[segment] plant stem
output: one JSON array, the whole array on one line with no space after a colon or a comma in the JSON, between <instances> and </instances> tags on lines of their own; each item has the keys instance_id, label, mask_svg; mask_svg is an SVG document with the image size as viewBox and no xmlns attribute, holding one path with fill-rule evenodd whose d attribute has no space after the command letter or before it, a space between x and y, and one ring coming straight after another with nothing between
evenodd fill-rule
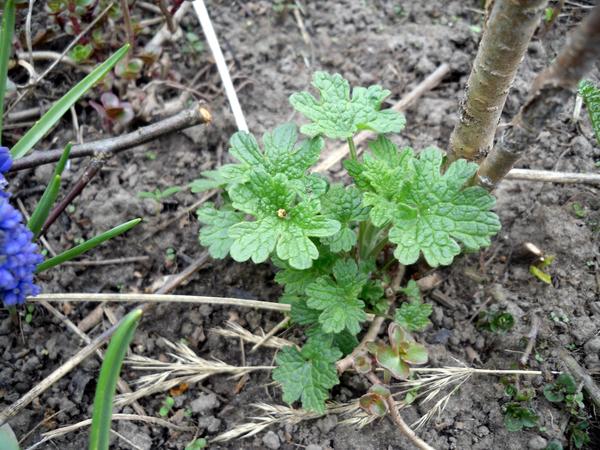
<instances>
[{"instance_id":1,"label":"plant stem","mask_svg":"<svg viewBox=\"0 0 600 450\"><path fill-rule=\"evenodd\" d=\"M485 156L492 146L495 132L511 85L528 46L530 40L539 22L548 0L515 1L511 0L495 0L467 85L466 95L459 108L459 121L451 134L448 158L448 164L457 159L480 160Z\"/></svg>"},{"instance_id":2,"label":"plant stem","mask_svg":"<svg viewBox=\"0 0 600 450\"><path fill-rule=\"evenodd\" d=\"M393 397L391 395L385 399L388 406L390 417L400 430L415 446L421 450L436 450L419 437L416 434L404 421L398 411L397 405ZM375 385L383 384L374 372L370 372L365 375L369 381Z\"/></svg>"},{"instance_id":3,"label":"plant stem","mask_svg":"<svg viewBox=\"0 0 600 450\"><path fill-rule=\"evenodd\" d=\"M356 147L354 141L352 137L350 137L347 139L348 147L349 147L350 159L356 161L357 159L357 154Z\"/></svg>"},{"instance_id":4,"label":"plant stem","mask_svg":"<svg viewBox=\"0 0 600 450\"><path fill-rule=\"evenodd\" d=\"M571 36L567 45L563 48L553 64L536 77L532 86L530 96L510 125L503 132L497 144L481 164L475 181L480 185L491 190L507 175L524 150L533 144L537 138L539 131L550 117L555 117L564 106L572 94L571 91L600 58L600 5L597 5Z\"/></svg>"}]
</instances>

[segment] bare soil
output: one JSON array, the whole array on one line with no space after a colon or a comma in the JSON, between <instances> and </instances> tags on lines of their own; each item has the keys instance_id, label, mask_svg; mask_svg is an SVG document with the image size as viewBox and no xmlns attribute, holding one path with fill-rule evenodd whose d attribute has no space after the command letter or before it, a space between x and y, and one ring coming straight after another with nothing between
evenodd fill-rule
<instances>
[{"instance_id":1,"label":"bare soil","mask_svg":"<svg viewBox=\"0 0 600 450\"><path fill-rule=\"evenodd\" d=\"M566 347L592 374L599 372L600 284L600 192L597 187L505 181L497 191L497 211L504 227L487 251L462 257L452 267L438 271L444 282L425 300L433 304L432 327L417 337L429 347L432 367L464 365L503 370L517 367L535 314L542 322L528 368L545 371L562 370L556 349ZM476 50L483 21L480 1L399 2L390 0L306 2L304 20L312 45L305 44L292 13L277 13L267 1L212 1L207 4L229 62L250 128L256 135L284 121L296 118L286 98L294 91L307 89L313 72L320 69L342 73L354 85L380 84L392 91L392 104L441 64L450 63L452 73L406 112L408 126L397 142L419 149L432 144L444 149L456 120L457 108ZM204 250L197 243L198 224L192 214L158 233L156 227L198 199L186 190L160 204L138 198L137 193L187 183L198 177L199 172L227 161L227 140L235 128L209 51L191 57L178 43L166 47L174 71L184 82L205 68L197 89L209 98L215 124L172 135L115 157L53 227L47 239L56 251L133 217L144 216L144 223L125 238L115 239L88 257L102 259L148 255L149 261L98 267L64 266L43 276L41 283L45 292L149 292L167 276L181 271ZM498 377L474 377L453 395L443 413L418 432L421 437L437 449L492 449L543 448L553 438L566 443L564 411L545 400L540 391L548 377L520 378L521 387L536 387L538 395L530 404L540 417L538 428L512 434L503 425L502 406L509 400ZM186 340L200 356L241 364L240 344L209 334L209 330L232 319L251 331L269 330L283 317L278 313L212 306L163 305L143 319L131 351L154 357L168 353L162 339ZM0 310L0 409L13 402L81 348L83 342L39 306L30 324L22 323L22 332L16 332L5 310ZM241 423L255 414L251 402L283 403L267 372L251 375L241 392L235 393L237 381L215 376L177 396L172 414L184 424L198 425L198 436L210 438ZM362 430L339 426L334 415L314 421L272 428L269 433L209 448L248 449L411 449L407 440L385 418ZM38 441L42 432L83 420L90 415L99 360L91 357L9 422L19 437L26 434L47 417L59 413L28 435L24 448ZM578 126L571 121L574 99L541 131L537 142L518 165L525 168L594 172L600 153L586 116ZM274 268L269 265L238 264L229 259L209 262L177 293L277 300L282 289L273 282ZM568 3L555 24L543 37L539 31L529 47L505 109L504 122L516 112L535 74L549 63L586 10ZM195 435L132 422L119 422L114 429L143 449L182 449ZM549 269L553 285L544 284L529 273L529 263L521 258L517 249L527 241L557 258ZM515 316L516 325L508 334L498 335L478 329L471 318L482 309L504 309ZM49 180L51 165L14 177L13 189L30 210L37 197L27 189ZM367 387L360 378L346 373L332 394L335 401L348 401L361 395ZM84 105L77 108L86 141L106 135L94 110ZM87 432L79 430L41 448L83 449L87 447ZM79 73L63 68L47 79L55 99ZM61 305L61 310L77 324L96 304ZM148 415L157 415L165 395L156 395L139 401ZM272 350L246 354L246 364L272 364ZM427 412L430 405L413 405L402 412L409 424ZM54 133L59 144L74 137L68 117ZM187 418L182 413L209 391L217 396ZM86 162L73 161L66 185L77 179ZM592 423L590 448L600 448L598 422ZM183 20L184 28L201 34L194 15ZM110 325L106 320L87 333L93 337ZM140 375L124 367L123 378L133 380ZM33 106L47 94L40 90L27 106ZM123 440L115 439L114 449L131 449ZM111 308L118 318L127 310L122 306ZM454 307L439 303L439 297L448 298ZM175 250L175 260L168 258L167 249ZM285 335L294 340L294 330Z\"/></svg>"}]
</instances>

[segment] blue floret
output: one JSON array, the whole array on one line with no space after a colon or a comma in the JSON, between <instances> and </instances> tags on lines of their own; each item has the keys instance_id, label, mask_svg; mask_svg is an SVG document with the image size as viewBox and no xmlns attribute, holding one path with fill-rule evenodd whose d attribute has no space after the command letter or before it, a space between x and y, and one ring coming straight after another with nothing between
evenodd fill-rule
<instances>
[{"instance_id":1,"label":"blue floret","mask_svg":"<svg viewBox=\"0 0 600 450\"><path fill-rule=\"evenodd\" d=\"M36 296L40 291L39 287L34 284L34 275L37 265L42 262L43 258L40 254L37 245L32 242L33 235L23 223L23 216L7 201L10 195L5 190L7 183L3 174L10 169L12 162L9 151L6 147L0 147L0 298L6 306L11 306L24 303L26 296Z\"/></svg>"}]
</instances>

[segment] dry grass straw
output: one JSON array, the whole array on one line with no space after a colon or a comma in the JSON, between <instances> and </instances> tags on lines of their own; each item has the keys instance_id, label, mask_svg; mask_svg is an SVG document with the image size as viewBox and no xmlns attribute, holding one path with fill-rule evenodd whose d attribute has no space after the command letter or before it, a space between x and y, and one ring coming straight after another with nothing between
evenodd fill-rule
<instances>
[{"instance_id":1,"label":"dry grass straw","mask_svg":"<svg viewBox=\"0 0 600 450\"><path fill-rule=\"evenodd\" d=\"M137 355L133 355L127 358L124 363L134 370L150 372L132 383L138 388L135 392L123 394L116 397L114 406L122 406L127 405L138 399L155 393L164 392L182 383L192 384L197 383L213 375L230 375L234 378L238 378L253 371L272 370L275 366L233 366L217 359L207 360L199 357L184 343L173 343L165 339L166 344L173 351L168 353L172 361L166 362L155 359Z\"/></svg>"},{"instance_id":2,"label":"dry grass straw","mask_svg":"<svg viewBox=\"0 0 600 450\"><path fill-rule=\"evenodd\" d=\"M270 348L279 349L288 346L295 346L295 344L285 339L273 336L268 339L269 340L264 341L266 335L260 336L252 333L235 322L228 321L226 324L226 328L214 328L210 330L210 332L223 337L242 339L244 342L254 344L261 344L261 346Z\"/></svg>"}]
</instances>

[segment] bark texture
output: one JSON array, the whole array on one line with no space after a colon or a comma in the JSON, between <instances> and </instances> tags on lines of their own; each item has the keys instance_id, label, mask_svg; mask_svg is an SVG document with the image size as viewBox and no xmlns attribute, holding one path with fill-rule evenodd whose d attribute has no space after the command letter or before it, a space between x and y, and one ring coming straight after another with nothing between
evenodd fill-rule
<instances>
[{"instance_id":1,"label":"bark texture","mask_svg":"<svg viewBox=\"0 0 600 450\"><path fill-rule=\"evenodd\" d=\"M461 102L459 109L459 120L451 136L448 163L460 158L478 161L485 157L492 145L495 133L509 90L519 66L527 49L528 44L539 22L548 0L495 0L467 85L465 97Z\"/></svg>"},{"instance_id":2,"label":"bark texture","mask_svg":"<svg viewBox=\"0 0 600 450\"><path fill-rule=\"evenodd\" d=\"M496 145L479 167L476 183L491 190L502 180L521 156L523 151L532 144L548 119L559 113L571 96L578 83L600 58L600 4L596 6L573 33L553 64L540 74L534 81L529 97L509 126L503 132Z\"/></svg>"}]
</instances>

